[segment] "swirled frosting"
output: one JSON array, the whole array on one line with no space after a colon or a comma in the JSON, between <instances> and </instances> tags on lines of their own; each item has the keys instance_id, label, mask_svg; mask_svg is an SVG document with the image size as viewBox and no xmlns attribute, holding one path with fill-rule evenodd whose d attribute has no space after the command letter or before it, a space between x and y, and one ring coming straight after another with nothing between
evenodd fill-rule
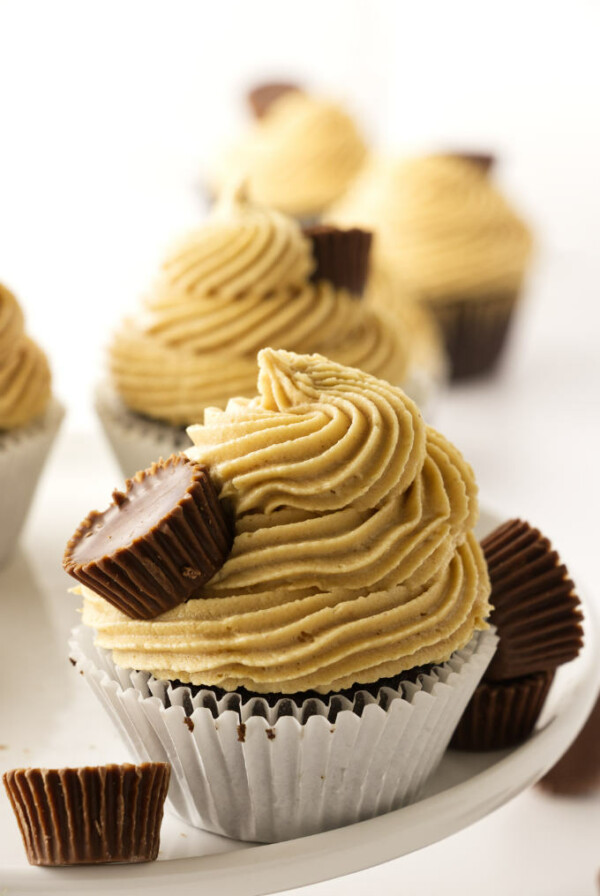
<instances>
[{"instance_id":1,"label":"swirled frosting","mask_svg":"<svg viewBox=\"0 0 600 896\"><path fill-rule=\"evenodd\" d=\"M10 430L27 424L41 414L46 407L50 398L50 371L45 354L25 333L22 311L15 297L7 288L0 284L0 430Z\"/></svg>"},{"instance_id":2,"label":"swirled frosting","mask_svg":"<svg viewBox=\"0 0 600 896\"><path fill-rule=\"evenodd\" d=\"M254 198L287 213L302 217L316 215L342 195L365 161L366 147L351 118L335 103L297 91L289 91L271 103L266 114L258 121L244 142L222 157L217 174L218 183L222 185L245 175L248 179L251 193Z\"/></svg>"},{"instance_id":3,"label":"swirled frosting","mask_svg":"<svg viewBox=\"0 0 600 896\"><path fill-rule=\"evenodd\" d=\"M412 291L421 297L434 301L513 293L519 289L531 250L531 236L525 224L510 207L481 167L458 157L440 155L396 161L375 161L336 208L331 210L331 219L341 224L360 224L374 228L377 234L375 249L380 264L394 269Z\"/></svg>"},{"instance_id":4,"label":"swirled frosting","mask_svg":"<svg viewBox=\"0 0 600 896\"><path fill-rule=\"evenodd\" d=\"M396 331L385 315L379 314L327 281L312 282L309 277L314 266L310 244L292 218L248 202L242 190L225 199L207 223L177 246L167 260L140 316L124 322L110 345L110 369L117 391L131 410L178 426L200 421L205 407L212 405L223 406L231 396L254 396L256 389L256 352L265 346L283 347L297 352L323 352L341 363L356 366L400 384L408 363L405 335Z\"/></svg>"},{"instance_id":5,"label":"swirled frosting","mask_svg":"<svg viewBox=\"0 0 600 896\"><path fill-rule=\"evenodd\" d=\"M489 584L485 563L472 529L478 513L473 473L456 448L424 423L417 408L401 390L355 369L344 367L321 357L265 349L259 353L259 395L252 400L234 399L222 410L207 410L204 423L189 429L194 444L187 455L210 466L212 478L235 518L235 539L229 559L197 597L149 622L131 620L88 589L84 589L84 622L96 629L100 646L111 649L117 665L152 671L155 676L232 689L243 685L253 691L287 693L313 688L325 692L391 675L424 663L444 661L486 624Z\"/></svg>"}]
</instances>

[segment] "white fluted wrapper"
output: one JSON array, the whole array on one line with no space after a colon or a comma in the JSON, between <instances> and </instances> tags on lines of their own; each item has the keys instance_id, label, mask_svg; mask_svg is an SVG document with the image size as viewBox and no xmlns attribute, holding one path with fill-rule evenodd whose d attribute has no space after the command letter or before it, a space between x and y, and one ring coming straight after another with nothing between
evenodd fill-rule
<instances>
[{"instance_id":1,"label":"white fluted wrapper","mask_svg":"<svg viewBox=\"0 0 600 896\"><path fill-rule=\"evenodd\" d=\"M53 398L42 416L27 425L0 433L0 566L7 561L14 551L34 495L37 484L45 462L64 415L64 408L57 400Z\"/></svg>"},{"instance_id":2,"label":"white fluted wrapper","mask_svg":"<svg viewBox=\"0 0 600 896\"><path fill-rule=\"evenodd\" d=\"M139 760L166 761L173 766L169 799L173 810L189 824L241 840L274 842L316 833L383 814L417 799L426 780L436 768L465 707L495 651L497 638L491 630L477 632L466 647L454 653L449 661L418 677L415 683L404 681L398 689L382 688L377 699L361 690L362 714L356 713L348 699L335 697L339 710L331 722L331 703L311 698L300 708L285 699L287 715L282 715L281 700L272 707L259 697L240 705L239 695L227 694L217 702L212 692L200 691L193 698L188 688L153 679L149 674L115 667L110 652L94 646L94 631L82 625L73 632L70 642L71 657L112 718L131 751ZM306 717L307 702L315 714Z\"/></svg>"},{"instance_id":3,"label":"white fluted wrapper","mask_svg":"<svg viewBox=\"0 0 600 896\"><path fill-rule=\"evenodd\" d=\"M103 429L125 478L130 478L140 470L147 469L153 462L190 448L193 444L183 428L144 418L127 409L114 390L108 383L103 383L96 389L95 400L95 408L101 422Z\"/></svg>"}]
</instances>

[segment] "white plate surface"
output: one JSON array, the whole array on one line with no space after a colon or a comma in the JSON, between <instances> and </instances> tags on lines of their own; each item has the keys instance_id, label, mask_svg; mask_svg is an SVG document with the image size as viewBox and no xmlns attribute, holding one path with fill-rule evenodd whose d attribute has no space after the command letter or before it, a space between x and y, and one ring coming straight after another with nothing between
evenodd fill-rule
<instances>
[{"instance_id":1,"label":"white plate surface","mask_svg":"<svg viewBox=\"0 0 600 896\"><path fill-rule=\"evenodd\" d=\"M594 661L600 647L599 626L586 600L586 645L579 658L559 671L539 725L533 737L519 748L492 754L447 753L424 798L410 806L369 821L295 841L269 845L244 844L190 828L171 815L164 817L159 862L147 865L49 869L32 868L27 864L16 824L7 799L0 793L0 894L76 893L118 896L140 892L184 896L201 892L250 896L275 892L332 878L396 858L440 840L492 812L541 777L573 739L590 710L600 679L600 670ZM67 658L67 634L76 620L76 600L65 594L70 582L60 569L60 559L66 538L92 506L102 505L118 478L96 445L65 436L38 501L20 553L0 574L0 630L3 648L0 657L1 704L0 723L0 771L19 766L57 767L130 760L129 756L84 682L72 671ZM502 519L488 512L481 521L482 534ZM68 495L64 491L65 474L72 485Z\"/></svg>"}]
</instances>

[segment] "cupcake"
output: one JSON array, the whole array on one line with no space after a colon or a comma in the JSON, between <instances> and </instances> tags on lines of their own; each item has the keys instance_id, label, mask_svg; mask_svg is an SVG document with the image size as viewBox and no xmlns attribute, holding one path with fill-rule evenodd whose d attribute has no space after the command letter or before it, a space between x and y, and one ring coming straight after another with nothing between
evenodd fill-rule
<instances>
[{"instance_id":1,"label":"cupcake","mask_svg":"<svg viewBox=\"0 0 600 896\"><path fill-rule=\"evenodd\" d=\"M492 611L490 619L499 637L498 648L457 727L452 743L455 748L468 750L494 750L515 746L527 739L534 729L543 708L558 667L576 658L583 643L582 616L573 583L548 539L523 520L510 520L495 530L481 542L490 576Z\"/></svg>"},{"instance_id":2,"label":"cupcake","mask_svg":"<svg viewBox=\"0 0 600 896\"><path fill-rule=\"evenodd\" d=\"M359 368L398 385L409 383L415 365L411 362L409 336L394 326L385 313L375 312L358 300L368 262L369 235L361 231L335 232L322 227L305 234L294 220L267 208L250 203L242 189L224 199L207 222L178 245L168 257L138 317L124 321L115 334L109 349L110 381L99 388L96 408L123 470L127 477L155 460L191 445L184 428L201 420L206 407L224 406L231 397L255 395L257 351L266 345L300 352L320 352L343 364Z\"/></svg>"},{"instance_id":3,"label":"cupcake","mask_svg":"<svg viewBox=\"0 0 600 896\"><path fill-rule=\"evenodd\" d=\"M250 95L250 102L256 118L253 128L241 143L221 156L214 179L214 193L243 176L248 179L250 193L253 198L299 219L304 223L313 222L334 202L342 196L365 162L367 153L366 146L352 119L338 103L305 92L292 85L268 84L253 90Z\"/></svg>"},{"instance_id":4,"label":"cupcake","mask_svg":"<svg viewBox=\"0 0 600 896\"><path fill-rule=\"evenodd\" d=\"M0 283L0 565L6 561L14 551L45 461L60 424L64 411L51 394L51 376L45 353L25 334L23 313L14 295Z\"/></svg>"},{"instance_id":5,"label":"cupcake","mask_svg":"<svg viewBox=\"0 0 600 896\"><path fill-rule=\"evenodd\" d=\"M492 182L489 157L447 154L395 161L377 161L371 164L344 199L329 212L329 217L339 223L372 227L376 232L376 264L397 274L411 291L434 314L443 334L454 380L490 372L498 361L522 287L532 243L528 228L501 195Z\"/></svg>"},{"instance_id":6,"label":"cupcake","mask_svg":"<svg viewBox=\"0 0 600 896\"><path fill-rule=\"evenodd\" d=\"M304 835L378 815L414 800L443 755L454 728L494 652L496 637L487 627L489 580L483 554L472 530L478 515L474 474L455 447L424 422L415 404L398 387L317 355L301 355L268 348L259 353L258 396L230 400L224 410L208 408L203 423L189 428L193 447L166 466L184 478L176 488L154 481L151 471L139 475L106 512L86 520L67 547L64 567L78 579L83 601L83 624L70 641L71 656L139 758L172 763L171 805L188 823L244 840L273 841ZM183 587L178 605L152 618L138 618L138 596L160 586L163 569L168 576L203 577L196 592ZM203 529L220 530L220 515L232 525L233 544L216 573L193 560ZM197 464L213 484L221 510L201 526L191 522ZM127 613L89 585L98 580L110 591L112 574L120 600L124 583L131 596ZM186 524L176 549L163 547L173 516ZM128 541L135 519L135 544Z\"/></svg>"}]
</instances>

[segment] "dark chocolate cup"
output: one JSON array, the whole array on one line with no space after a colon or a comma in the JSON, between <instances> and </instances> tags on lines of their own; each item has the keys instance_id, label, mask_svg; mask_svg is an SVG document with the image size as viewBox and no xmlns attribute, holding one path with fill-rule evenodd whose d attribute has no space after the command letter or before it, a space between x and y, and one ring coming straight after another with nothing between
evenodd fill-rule
<instances>
[{"instance_id":1,"label":"dark chocolate cup","mask_svg":"<svg viewBox=\"0 0 600 896\"><path fill-rule=\"evenodd\" d=\"M482 682L476 689L454 733L450 746L455 749L469 751L488 751L509 748L524 742L532 732L541 712L554 677L554 672L543 672L538 674L499 683Z\"/></svg>"},{"instance_id":2,"label":"dark chocolate cup","mask_svg":"<svg viewBox=\"0 0 600 896\"><path fill-rule=\"evenodd\" d=\"M164 804L170 779L170 766L164 762L93 767L56 769L16 769L3 774L3 780L21 832L28 860L33 865L58 866L83 864L136 863L152 861L157 858Z\"/></svg>"},{"instance_id":3,"label":"dark chocolate cup","mask_svg":"<svg viewBox=\"0 0 600 896\"><path fill-rule=\"evenodd\" d=\"M440 327L450 364L450 380L455 381L477 377L492 372L498 363L507 340L518 296L517 292L478 298L441 300L423 300Z\"/></svg>"},{"instance_id":4,"label":"dark chocolate cup","mask_svg":"<svg viewBox=\"0 0 600 896\"><path fill-rule=\"evenodd\" d=\"M481 543L485 557L492 587L490 600L494 608L490 617L500 637L499 646L485 677L487 681L498 681L517 678L546 670L550 671L576 657L583 643L582 615L579 607L580 603L566 569L548 539L526 522L516 519L507 522L488 535Z\"/></svg>"},{"instance_id":5,"label":"dark chocolate cup","mask_svg":"<svg viewBox=\"0 0 600 896\"><path fill-rule=\"evenodd\" d=\"M563 756L538 784L542 789L557 795L572 796L582 796L600 790L600 697L596 703L586 723L575 741Z\"/></svg>"}]
</instances>

